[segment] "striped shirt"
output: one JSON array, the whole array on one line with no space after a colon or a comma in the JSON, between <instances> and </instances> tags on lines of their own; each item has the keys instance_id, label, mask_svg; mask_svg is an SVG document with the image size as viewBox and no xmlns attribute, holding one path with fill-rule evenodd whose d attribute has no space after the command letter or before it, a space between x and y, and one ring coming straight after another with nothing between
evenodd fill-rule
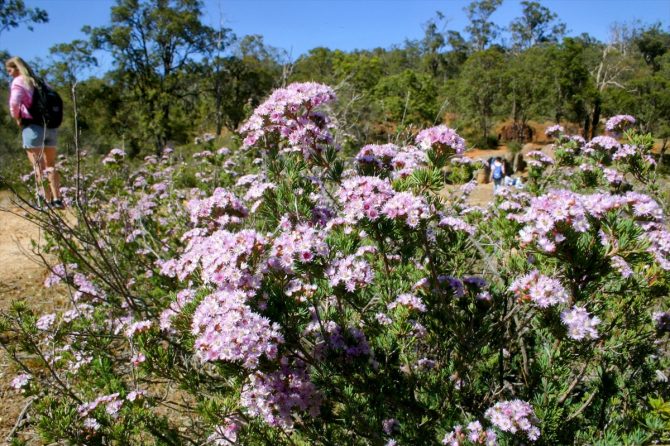
<instances>
[{"instance_id":1,"label":"striped shirt","mask_svg":"<svg viewBox=\"0 0 670 446\"><path fill-rule=\"evenodd\" d=\"M31 119L32 117L28 110L28 109L32 103L33 93L34 89L26 83L23 75L19 75L12 80L10 90L9 107L11 116L15 119L20 118L27 119Z\"/></svg>"}]
</instances>

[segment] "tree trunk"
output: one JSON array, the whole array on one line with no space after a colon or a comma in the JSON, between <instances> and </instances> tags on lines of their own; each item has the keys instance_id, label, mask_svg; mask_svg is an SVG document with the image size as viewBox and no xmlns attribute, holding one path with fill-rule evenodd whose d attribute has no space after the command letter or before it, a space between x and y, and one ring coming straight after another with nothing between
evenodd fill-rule
<instances>
[{"instance_id":1,"label":"tree trunk","mask_svg":"<svg viewBox=\"0 0 670 446\"><path fill-rule=\"evenodd\" d=\"M590 140L597 135L601 111L601 100L599 97L595 100L593 113L591 121L591 125Z\"/></svg>"},{"instance_id":2,"label":"tree trunk","mask_svg":"<svg viewBox=\"0 0 670 446\"><path fill-rule=\"evenodd\" d=\"M583 126L582 137L586 139L588 139L590 131L590 128L591 118L589 111L584 109L582 112L583 118Z\"/></svg>"}]
</instances>

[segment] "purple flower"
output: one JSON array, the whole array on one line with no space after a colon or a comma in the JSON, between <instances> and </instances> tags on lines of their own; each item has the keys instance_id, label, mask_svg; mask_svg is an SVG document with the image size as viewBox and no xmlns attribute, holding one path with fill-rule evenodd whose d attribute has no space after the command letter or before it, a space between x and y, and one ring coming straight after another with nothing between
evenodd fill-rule
<instances>
[{"instance_id":1,"label":"purple flower","mask_svg":"<svg viewBox=\"0 0 670 446\"><path fill-rule=\"evenodd\" d=\"M391 164L393 170L392 177L394 178L403 178L409 176L417 169L427 163L428 159L425 152L413 146L407 146L400 149L396 156L392 159Z\"/></svg>"},{"instance_id":2,"label":"purple flower","mask_svg":"<svg viewBox=\"0 0 670 446\"><path fill-rule=\"evenodd\" d=\"M624 182L624 175L614 169L608 168L603 168L603 174L606 180L609 184L613 186L617 186Z\"/></svg>"},{"instance_id":3,"label":"purple flower","mask_svg":"<svg viewBox=\"0 0 670 446\"><path fill-rule=\"evenodd\" d=\"M284 341L278 324L272 322L268 319L252 311L250 307L245 303L246 295L240 291L220 291L205 297L193 314L192 334L197 336L194 346L197 354L203 361L215 361L219 360L235 362L240 362L245 368L252 369L257 368L261 355L273 359L277 354L277 346Z\"/></svg>"},{"instance_id":4,"label":"purple flower","mask_svg":"<svg viewBox=\"0 0 670 446\"><path fill-rule=\"evenodd\" d=\"M135 334L145 332L149 330L153 326L153 322L149 320L144 321L140 321L129 324L125 331L125 335L129 338L135 337Z\"/></svg>"},{"instance_id":5,"label":"purple flower","mask_svg":"<svg viewBox=\"0 0 670 446\"><path fill-rule=\"evenodd\" d=\"M620 273L622 277L626 278L630 277L633 273L633 271L628 263L622 257L618 256L612 256L611 261L612 267L616 269Z\"/></svg>"},{"instance_id":6,"label":"purple flower","mask_svg":"<svg viewBox=\"0 0 670 446\"><path fill-rule=\"evenodd\" d=\"M25 386L27 386L29 382L32 378L32 376L28 374L23 373L18 375L11 381L10 386L14 389L18 391L18 390L22 390Z\"/></svg>"},{"instance_id":7,"label":"purple flower","mask_svg":"<svg viewBox=\"0 0 670 446\"><path fill-rule=\"evenodd\" d=\"M215 426L214 431L208 438L206 444L211 444L217 446L228 446L237 442L238 432L242 426L242 421L236 417L226 417L223 425Z\"/></svg>"},{"instance_id":8,"label":"purple flower","mask_svg":"<svg viewBox=\"0 0 670 446\"><path fill-rule=\"evenodd\" d=\"M486 410L485 415L495 427L505 432L515 433L524 433L530 441L534 441L538 439L540 435L540 431L537 425L539 421L535 414L531 405L523 400L517 400L497 402L493 407Z\"/></svg>"},{"instance_id":9,"label":"purple flower","mask_svg":"<svg viewBox=\"0 0 670 446\"><path fill-rule=\"evenodd\" d=\"M217 227L223 227L229 224L236 224L241 222L248 214L248 210L238 198L230 192L222 188L216 188L212 196L202 199L192 199L187 204L191 222L195 224L200 224L203 222L216 222Z\"/></svg>"},{"instance_id":10,"label":"purple flower","mask_svg":"<svg viewBox=\"0 0 670 446\"><path fill-rule=\"evenodd\" d=\"M402 220L409 226L414 228L418 226L419 222L430 217L430 212L427 203L423 197L418 197L409 192L399 192L392 197L382 206L381 213L390 219L398 219Z\"/></svg>"},{"instance_id":11,"label":"purple flower","mask_svg":"<svg viewBox=\"0 0 670 446\"><path fill-rule=\"evenodd\" d=\"M638 153L637 147L633 145L623 144L614 154L612 158L616 161L633 157Z\"/></svg>"},{"instance_id":12,"label":"purple flower","mask_svg":"<svg viewBox=\"0 0 670 446\"><path fill-rule=\"evenodd\" d=\"M498 446L497 437L494 431L490 429L485 431L479 421L473 421L466 426L467 432L466 432L461 425L456 425L451 432L446 434L441 443L448 446L464 446L468 444L491 446Z\"/></svg>"},{"instance_id":13,"label":"purple flower","mask_svg":"<svg viewBox=\"0 0 670 446\"><path fill-rule=\"evenodd\" d=\"M565 132L564 127L558 124L548 127L545 131L545 135L548 136L553 137L557 137Z\"/></svg>"},{"instance_id":14,"label":"purple flower","mask_svg":"<svg viewBox=\"0 0 670 446\"><path fill-rule=\"evenodd\" d=\"M48 314L41 317L40 317L36 323L36 327L40 330L45 331L49 329L53 324L55 320L56 316L56 315L52 313L53 314Z\"/></svg>"},{"instance_id":15,"label":"purple flower","mask_svg":"<svg viewBox=\"0 0 670 446\"><path fill-rule=\"evenodd\" d=\"M393 434L395 430L399 428L399 423L396 419L392 418L381 421L383 422L382 423L382 429L385 434L389 436Z\"/></svg>"},{"instance_id":16,"label":"purple flower","mask_svg":"<svg viewBox=\"0 0 670 446\"><path fill-rule=\"evenodd\" d=\"M325 272L329 279L330 285L334 287L342 284L347 291L351 292L364 287L372 283L374 277L373 272L370 266L365 260L357 258L356 256L351 255L346 257L334 260L328 267Z\"/></svg>"},{"instance_id":17,"label":"purple flower","mask_svg":"<svg viewBox=\"0 0 670 446\"><path fill-rule=\"evenodd\" d=\"M552 158L540 151L532 151L527 153L526 157L528 158L528 164L532 167L540 169L550 165L555 164Z\"/></svg>"},{"instance_id":18,"label":"purple flower","mask_svg":"<svg viewBox=\"0 0 670 446\"><path fill-rule=\"evenodd\" d=\"M439 224L440 227L447 227L455 231L462 231L470 235L474 235L476 231L476 228L459 218L447 216L440 219Z\"/></svg>"},{"instance_id":19,"label":"purple flower","mask_svg":"<svg viewBox=\"0 0 670 446\"><path fill-rule=\"evenodd\" d=\"M388 180L384 180L376 177L354 177L343 181L341 186L336 195L337 199L343 206L343 215L347 222L351 223L355 223L365 218L373 221L379 218L383 207L395 194Z\"/></svg>"},{"instance_id":20,"label":"purple flower","mask_svg":"<svg viewBox=\"0 0 670 446\"><path fill-rule=\"evenodd\" d=\"M161 263L161 273L166 275L184 280L200 266L200 278L206 283L213 283L220 288L229 287L236 289L256 289L260 284L260 276L250 261L252 257L265 251L266 239L254 230L245 230L235 233L224 230L219 230L208 236L203 236L203 229L197 229L188 232L184 235L183 239L188 241L185 251L180 258Z\"/></svg>"},{"instance_id":21,"label":"purple flower","mask_svg":"<svg viewBox=\"0 0 670 446\"><path fill-rule=\"evenodd\" d=\"M122 150L117 148L113 148L102 161L103 164L114 164L120 162L124 157L125 159L126 153Z\"/></svg>"},{"instance_id":22,"label":"purple flower","mask_svg":"<svg viewBox=\"0 0 670 446\"><path fill-rule=\"evenodd\" d=\"M409 310L412 310L425 313L426 309L425 305L421 299L413 294L405 293L406 294L401 294L392 302L387 305L387 308L390 310L394 309L399 306L405 307Z\"/></svg>"},{"instance_id":23,"label":"purple flower","mask_svg":"<svg viewBox=\"0 0 670 446\"><path fill-rule=\"evenodd\" d=\"M607 119L605 127L607 131L620 133L629 128L637 122L634 117L630 115L617 115Z\"/></svg>"},{"instance_id":24,"label":"purple flower","mask_svg":"<svg viewBox=\"0 0 670 446\"><path fill-rule=\"evenodd\" d=\"M329 252L329 247L325 241L326 233L304 224L300 224L293 228L289 224L287 228L275 239L269 254L268 265L271 269L283 271L290 274L294 273L294 263L302 264L314 262L318 258L323 258L328 256Z\"/></svg>"},{"instance_id":25,"label":"purple flower","mask_svg":"<svg viewBox=\"0 0 670 446\"><path fill-rule=\"evenodd\" d=\"M519 301L531 301L541 308L547 308L554 305L568 302L568 294L558 280L540 274L538 270L534 270L528 274L518 278L510 285L509 291L513 292Z\"/></svg>"},{"instance_id":26,"label":"purple flower","mask_svg":"<svg viewBox=\"0 0 670 446\"><path fill-rule=\"evenodd\" d=\"M344 355L346 359L349 359L364 356L369 356L371 352L370 346L364 333L356 327L348 327L344 329L334 321L324 321L320 322L314 321L308 325L304 333L306 335L313 334L315 347L314 352L314 356L319 359L323 358L327 352L331 352Z\"/></svg>"},{"instance_id":27,"label":"purple flower","mask_svg":"<svg viewBox=\"0 0 670 446\"><path fill-rule=\"evenodd\" d=\"M423 130L418 134L415 140L418 146L425 151L432 150L438 154L443 155L448 155L452 153L461 154L466 150L465 140L458 135L454 130L444 125L434 127Z\"/></svg>"},{"instance_id":28,"label":"purple flower","mask_svg":"<svg viewBox=\"0 0 670 446\"><path fill-rule=\"evenodd\" d=\"M100 423L94 418L89 417L84 419L82 425L84 429L92 431L98 431L101 427Z\"/></svg>"},{"instance_id":29,"label":"purple flower","mask_svg":"<svg viewBox=\"0 0 670 446\"><path fill-rule=\"evenodd\" d=\"M381 325L389 325L393 322L391 318L387 315L383 313L376 313L375 316L376 321Z\"/></svg>"},{"instance_id":30,"label":"purple flower","mask_svg":"<svg viewBox=\"0 0 670 446\"><path fill-rule=\"evenodd\" d=\"M379 145L371 144L363 147L355 157L355 161L363 168L371 166L378 169L391 170L391 162L398 153L398 147L394 144L389 144Z\"/></svg>"},{"instance_id":31,"label":"purple flower","mask_svg":"<svg viewBox=\"0 0 670 446\"><path fill-rule=\"evenodd\" d=\"M592 153L595 151L604 152L609 154L619 149L621 145L617 140L609 136L595 136L584 148L584 152L588 154Z\"/></svg>"},{"instance_id":32,"label":"purple flower","mask_svg":"<svg viewBox=\"0 0 670 446\"><path fill-rule=\"evenodd\" d=\"M670 332L670 312L653 312L652 319L656 325L656 330L660 333L665 333Z\"/></svg>"},{"instance_id":33,"label":"purple flower","mask_svg":"<svg viewBox=\"0 0 670 446\"><path fill-rule=\"evenodd\" d=\"M561 319L568 329L568 336L573 339L580 340L587 338L596 339L598 338L598 333L595 327L600 323L600 319L595 316L591 317L584 307L575 306L568 310L564 310L561 314Z\"/></svg>"},{"instance_id":34,"label":"purple flower","mask_svg":"<svg viewBox=\"0 0 670 446\"><path fill-rule=\"evenodd\" d=\"M310 379L304 364L299 362L291 366L286 358L282 358L280 369L274 372L262 372L258 371L251 375L247 384L243 387L240 399L240 403L246 410L249 415L262 418L268 425L289 430L293 428L294 423L292 413L295 411L306 412L313 417L319 415L321 402L321 396Z\"/></svg>"},{"instance_id":35,"label":"purple flower","mask_svg":"<svg viewBox=\"0 0 670 446\"><path fill-rule=\"evenodd\" d=\"M240 132L245 135L244 147L248 148L256 145L262 139L279 141L287 151L301 151L306 158L310 158L313 154L322 152L326 146L331 145L333 140L329 130L331 126L327 117L315 111L317 107L334 101L336 96L333 90L328 86L311 82L290 84L285 88L275 90L267 100L255 109L254 113L245 124L241 127Z\"/></svg>"}]
</instances>

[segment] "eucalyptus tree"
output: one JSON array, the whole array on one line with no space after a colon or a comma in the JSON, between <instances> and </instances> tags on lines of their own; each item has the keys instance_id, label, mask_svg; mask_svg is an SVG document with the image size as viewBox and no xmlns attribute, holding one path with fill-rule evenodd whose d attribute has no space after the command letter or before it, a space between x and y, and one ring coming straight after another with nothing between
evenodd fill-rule
<instances>
[{"instance_id":1,"label":"eucalyptus tree","mask_svg":"<svg viewBox=\"0 0 670 446\"><path fill-rule=\"evenodd\" d=\"M212 39L217 33L200 21L202 5L200 0L118 0L111 12L111 22L110 26L84 29L89 35L94 48L109 52L113 57L117 78L120 83L128 106L118 112L132 114L139 125L129 130L128 138L152 141L158 151L171 139L178 136L172 113L183 106L189 93L189 83L184 81L186 73L193 70L194 65L212 44ZM181 113L189 113L182 109Z\"/></svg>"},{"instance_id":2,"label":"eucalyptus tree","mask_svg":"<svg viewBox=\"0 0 670 446\"><path fill-rule=\"evenodd\" d=\"M499 112L505 96L505 83L502 76L505 66L505 56L497 49L493 48L472 54L465 63L458 80L458 98L460 113L466 121L475 127L479 136L484 139L489 136L493 125L494 118Z\"/></svg>"},{"instance_id":3,"label":"eucalyptus tree","mask_svg":"<svg viewBox=\"0 0 670 446\"><path fill-rule=\"evenodd\" d=\"M480 51L488 49L498 36L500 31L499 26L490 20L491 15L499 8L504 0L473 0L465 9L469 22L466 29L470 36L470 42L471 46L474 51Z\"/></svg>"},{"instance_id":4,"label":"eucalyptus tree","mask_svg":"<svg viewBox=\"0 0 670 446\"><path fill-rule=\"evenodd\" d=\"M514 45L517 49L524 50L529 48L539 43L548 42L557 42L565 33L566 29L566 25L558 19L557 15L546 7L535 1L525 0L521 2L522 8L522 15L511 22L509 28Z\"/></svg>"},{"instance_id":5,"label":"eucalyptus tree","mask_svg":"<svg viewBox=\"0 0 670 446\"><path fill-rule=\"evenodd\" d=\"M28 29L32 31L32 24L47 23L49 19L46 11L40 8L31 8L26 6L24 0L0 0L0 34L5 31L15 28L25 24Z\"/></svg>"}]
</instances>

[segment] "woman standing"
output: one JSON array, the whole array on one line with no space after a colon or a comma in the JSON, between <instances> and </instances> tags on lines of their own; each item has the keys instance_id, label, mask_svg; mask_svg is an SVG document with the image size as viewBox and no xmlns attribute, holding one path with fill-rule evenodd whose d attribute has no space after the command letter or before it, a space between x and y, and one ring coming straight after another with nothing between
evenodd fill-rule
<instances>
[{"instance_id":1,"label":"woman standing","mask_svg":"<svg viewBox=\"0 0 670 446\"><path fill-rule=\"evenodd\" d=\"M57 139L57 129L48 128L42 123L34 122L29 110L32 104L34 91L38 84L38 80L31 68L19 57L12 57L5 62L7 72L12 78L9 103L10 113L21 129L23 146L33 167L39 187L38 194L48 204L56 208L63 208L60 191L60 179L55 167ZM43 188L43 179L45 174L49 184L48 188Z\"/></svg>"}]
</instances>

